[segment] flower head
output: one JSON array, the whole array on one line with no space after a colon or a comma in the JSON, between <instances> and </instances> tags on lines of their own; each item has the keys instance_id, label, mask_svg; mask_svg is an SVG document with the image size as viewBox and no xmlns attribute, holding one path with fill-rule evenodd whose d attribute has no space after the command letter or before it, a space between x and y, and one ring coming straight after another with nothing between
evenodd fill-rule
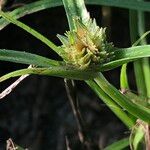
<instances>
[{"instance_id":1,"label":"flower head","mask_svg":"<svg viewBox=\"0 0 150 150\"><path fill-rule=\"evenodd\" d=\"M64 53L63 57L66 62L70 64L78 67L83 69L89 67L90 65L94 65L101 64L108 61L112 58L113 53L111 51L112 47L113 49L113 44L106 41L106 34L105 32L106 28L101 28L96 24L95 20L90 19L86 24L83 24L79 19L75 19L75 24L76 28L72 31L67 31L65 34L65 36L59 35L58 36L63 45L61 46L64 52Z\"/></svg>"}]
</instances>

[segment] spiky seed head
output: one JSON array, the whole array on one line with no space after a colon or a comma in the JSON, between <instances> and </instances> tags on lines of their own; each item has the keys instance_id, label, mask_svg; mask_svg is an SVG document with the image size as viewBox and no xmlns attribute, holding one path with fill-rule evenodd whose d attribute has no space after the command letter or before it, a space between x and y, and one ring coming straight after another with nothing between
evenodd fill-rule
<instances>
[{"instance_id":1,"label":"spiky seed head","mask_svg":"<svg viewBox=\"0 0 150 150\"><path fill-rule=\"evenodd\" d=\"M75 23L76 29L72 31L67 31L65 34L65 36L59 35L56 36L60 39L61 43L62 41L62 46L61 46L64 51L64 57L63 55L64 60L67 63L73 65L82 69L84 69L90 66L90 65L94 65L101 64L106 62L112 58L113 54L111 50L113 49L113 45L112 43L108 43L106 39L106 28L99 28L101 27L97 26L96 21L91 19L87 22L84 24L79 20L81 19L75 19Z\"/></svg>"}]
</instances>

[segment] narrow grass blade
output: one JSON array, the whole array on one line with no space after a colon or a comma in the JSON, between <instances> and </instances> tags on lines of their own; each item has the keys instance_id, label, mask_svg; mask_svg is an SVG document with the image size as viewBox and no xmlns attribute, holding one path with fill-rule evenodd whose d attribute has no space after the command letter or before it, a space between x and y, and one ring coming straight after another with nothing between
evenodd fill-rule
<instances>
[{"instance_id":1,"label":"narrow grass blade","mask_svg":"<svg viewBox=\"0 0 150 150\"><path fill-rule=\"evenodd\" d=\"M88 3L86 4L94 4L99 5L110 6L129 9L135 10L150 11L150 4L149 2L145 2L134 0L88 0L84 1Z\"/></svg>"},{"instance_id":2,"label":"narrow grass blade","mask_svg":"<svg viewBox=\"0 0 150 150\"><path fill-rule=\"evenodd\" d=\"M0 78L0 82L2 82L10 78L19 76L29 74L34 74L41 75L52 76L65 78L79 80L86 80L96 78L94 77L98 76L98 73L94 72L91 70L84 70L84 71L73 68L68 67L64 66L57 67L55 66L50 66L52 67L44 68L31 68L23 69L15 71L12 72L5 75L1 77Z\"/></svg>"},{"instance_id":3,"label":"narrow grass blade","mask_svg":"<svg viewBox=\"0 0 150 150\"><path fill-rule=\"evenodd\" d=\"M59 62L51 59L49 59L45 57L40 56L38 55L25 52L21 52L12 50L0 49L0 60L4 61L8 61L17 63L28 64L34 65L42 67L57 66L60 64Z\"/></svg>"},{"instance_id":4,"label":"narrow grass blade","mask_svg":"<svg viewBox=\"0 0 150 150\"><path fill-rule=\"evenodd\" d=\"M118 141L117 141L114 143L110 145L103 149L104 150L122 150L129 146L129 138L125 138L123 139L122 139Z\"/></svg>"},{"instance_id":5,"label":"narrow grass blade","mask_svg":"<svg viewBox=\"0 0 150 150\"><path fill-rule=\"evenodd\" d=\"M150 33L150 31L148 31L143 34L141 36L132 46L138 46L136 45L140 44L140 42L144 40L145 37L146 39L146 35L147 37ZM147 43L143 44L146 45L146 44Z\"/></svg>"},{"instance_id":6,"label":"narrow grass blade","mask_svg":"<svg viewBox=\"0 0 150 150\"><path fill-rule=\"evenodd\" d=\"M142 67L142 61L140 60L138 60L133 63L134 67L134 71L136 82L137 90L140 95L146 96L146 88L144 79L144 75ZM129 21L130 33L130 37L131 43L134 47L135 40L136 42L139 36L138 31L138 16L137 11L129 10ZM140 81L139 79L140 77Z\"/></svg>"},{"instance_id":7,"label":"narrow grass blade","mask_svg":"<svg viewBox=\"0 0 150 150\"><path fill-rule=\"evenodd\" d=\"M123 108L127 110L129 113L138 118L148 123L150 123L150 109L147 108L136 103L131 102L130 99L129 99L124 95L119 92L116 88L107 81L101 73L98 75L100 76L93 80L97 81L96 82L102 89L104 91L119 105Z\"/></svg>"},{"instance_id":8,"label":"narrow grass blade","mask_svg":"<svg viewBox=\"0 0 150 150\"><path fill-rule=\"evenodd\" d=\"M78 1L74 0L62 0L63 2L63 3L66 13L69 25L70 30L73 30L75 28L73 19L75 18L73 17L80 17L80 19L81 19L83 23L87 21L90 17L88 12L87 11L86 7L85 6L84 0L76 0Z\"/></svg>"},{"instance_id":9,"label":"narrow grass blade","mask_svg":"<svg viewBox=\"0 0 150 150\"><path fill-rule=\"evenodd\" d=\"M129 139L130 143L131 149L135 150L139 150L144 148L140 147L142 142L144 145L143 141L145 132L144 134L143 130L144 131L142 126L138 125L140 126L136 125L132 128L132 131L130 137L130 141Z\"/></svg>"},{"instance_id":10,"label":"narrow grass blade","mask_svg":"<svg viewBox=\"0 0 150 150\"><path fill-rule=\"evenodd\" d=\"M98 67L97 69L99 68L101 71L106 70L104 71L109 70L115 68L129 62L135 61L135 60L146 57L150 57L150 45L142 45L144 46L139 46L127 48L117 49L119 50L114 51L114 56L115 56L113 60Z\"/></svg>"},{"instance_id":11,"label":"narrow grass blade","mask_svg":"<svg viewBox=\"0 0 150 150\"><path fill-rule=\"evenodd\" d=\"M38 0L38 1L27 4L14 10L10 12L9 13L10 16L13 17L17 19L23 17L23 16L31 14L42 10L54 7L60 6L62 5L62 1L60 0ZM0 30L1 30L10 23L6 20L2 18L0 20Z\"/></svg>"},{"instance_id":12,"label":"narrow grass blade","mask_svg":"<svg viewBox=\"0 0 150 150\"><path fill-rule=\"evenodd\" d=\"M38 0L38 1L31 3L27 4L24 6L16 9L9 13L11 16L17 18L17 19L26 15L30 14L46 9L59 6L62 6L62 0ZM130 9L137 10L146 11L150 11L150 2L142 2L135 0L131 1L115 0L86 0L84 1L88 4L95 5L101 5L117 7ZM0 19L0 30L9 24L9 22L4 19Z\"/></svg>"},{"instance_id":13,"label":"narrow grass blade","mask_svg":"<svg viewBox=\"0 0 150 150\"><path fill-rule=\"evenodd\" d=\"M142 65L144 80L145 84L144 82L146 89L146 95L149 99L150 97L150 89L149 91L150 87L150 83L149 85L150 81L150 60L149 58L146 58L142 59ZM145 15L143 11L138 11L138 28L139 34L141 37L144 33L146 29L144 28L146 28L145 21ZM141 45L146 45L147 43L147 41L145 37L141 40L140 44L141 42ZM142 1L144 0L139 0Z\"/></svg>"},{"instance_id":14,"label":"narrow grass blade","mask_svg":"<svg viewBox=\"0 0 150 150\"><path fill-rule=\"evenodd\" d=\"M45 44L53 50L60 55L61 55L61 48L59 48L52 42L44 36L35 30L21 22L17 20L13 17L12 17L7 13L3 13L5 12L0 11L0 16L2 16L4 18L8 21L16 25L26 31L32 35L36 38L43 42Z\"/></svg>"}]
</instances>

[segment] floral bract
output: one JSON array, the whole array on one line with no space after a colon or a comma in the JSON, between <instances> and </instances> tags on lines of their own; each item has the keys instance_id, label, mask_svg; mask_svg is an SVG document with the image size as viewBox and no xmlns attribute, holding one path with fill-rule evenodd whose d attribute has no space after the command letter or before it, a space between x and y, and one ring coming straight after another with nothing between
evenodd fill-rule
<instances>
[{"instance_id":1,"label":"floral bract","mask_svg":"<svg viewBox=\"0 0 150 150\"><path fill-rule=\"evenodd\" d=\"M63 45L61 46L64 51L63 58L66 62L73 65L83 69L89 67L90 65L94 65L101 64L105 62L107 62L111 60L113 55L113 52L111 51L113 47L113 44L106 41L106 34L105 32L106 28L101 28L96 24L95 20L90 19L86 24L80 23L82 22L78 19L75 19L75 25L76 29L72 31L69 31L65 33L65 36L59 35L57 35Z\"/></svg>"}]
</instances>

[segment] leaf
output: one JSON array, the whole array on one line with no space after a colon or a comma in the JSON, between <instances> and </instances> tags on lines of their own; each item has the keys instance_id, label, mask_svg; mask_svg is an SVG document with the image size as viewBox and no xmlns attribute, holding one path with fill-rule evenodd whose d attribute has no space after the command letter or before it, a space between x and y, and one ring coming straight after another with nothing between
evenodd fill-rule
<instances>
[{"instance_id":1,"label":"leaf","mask_svg":"<svg viewBox=\"0 0 150 150\"><path fill-rule=\"evenodd\" d=\"M98 67L96 68L102 71L110 70L111 69L118 67L126 63L134 61L138 59L146 57L150 57L150 45L145 45L141 46L137 46L128 48L121 48L114 51L114 58L113 60Z\"/></svg>"},{"instance_id":2,"label":"leaf","mask_svg":"<svg viewBox=\"0 0 150 150\"><path fill-rule=\"evenodd\" d=\"M98 72L99 71L106 71L120 66L126 63L136 60L140 58L149 57L150 55L150 45L147 45L143 46L138 46L129 48L117 49L114 53L115 56L113 60L109 62L99 66L92 68L91 66L91 70L95 70L94 69ZM50 64L52 63L54 66L55 62L58 66L58 62L55 61L50 59L45 60L43 57L37 55L31 54L25 52L21 52L13 51L9 52L8 50L1 50L0 53L0 60L11 61L15 62L17 61L19 63L19 60L23 62L20 62L21 63L38 65L38 66L40 65L44 67L47 67L49 63ZM31 63L26 61L29 61L24 57L27 57L31 61L34 61ZM22 58L18 60L16 60L16 56ZM48 63L48 64L45 63L49 62ZM33 60L32 59L33 56ZM22 60L23 59L25 60ZM37 62L34 62L35 61Z\"/></svg>"},{"instance_id":3,"label":"leaf","mask_svg":"<svg viewBox=\"0 0 150 150\"><path fill-rule=\"evenodd\" d=\"M38 0L38 1L31 3L27 4L24 6L16 9L9 13L11 16L16 18L17 19L26 15L30 14L46 9L59 6L62 6L62 0ZM117 7L131 9L145 11L150 11L150 2L143 2L135 0L130 1L120 0L87 0L85 1L87 4L96 5L101 5ZM4 19L0 19L0 30L9 24L9 22Z\"/></svg>"},{"instance_id":4,"label":"leaf","mask_svg":"<svg viewBox=\"0 0 150 150\"><path fill-rule=\"evenodd\" d=\"M144 139L143 141L144 137L144 133L145 134L142 126L138 125L140 126L136 125L134 126L136 127L133 127L130 137L130 144L132 148L130 149L136 150L140 150L141 149L140 145L141 147L141 143L143 143Z\"/></svg>"},{"instance_id":5,"label":"leaf","mask_svg":"<svg viewBox=\"0 0 150 150\"><path fill-rule=\"evenodd\" d=\"M0 78L0 82L2 82L10 78L19 76L28 74L32 74L43 75L59 77L71 79L80 80L86 80L96 78L94 77L98 76L98 73L96 72L91 71L93 70L86 70L82 71L82 70L69 67L65 66L50 66L52 67L44 68L31 68L23 69L15 71L12 72L5 75L1 77Z\"/></svg>"},{"instance_id":6,"label":"leaf","mask_svg":"<svg viewBox=\"0 0 150 150\"><path fill-rule=\"evenodd\" d=\"M105 90L105 93L111 97L115 102L127 111L134 116L148 123L150 123L150 109L139 104L135 103L131 101L130 100L129 98L122 94L112 85L107 81L101 73L100 72L99 77L98 77L94 79L97 84L101 87L104 92Z\"/></svg>"},{"instance_id":7,"label":"leaf","mask_svg":"<svg viewBox=\"0 0 150 150\"><path fill-rule=\"evenodd\" d=\"M59 6L63 4L62 3L61 0L60 1L54 0L38 0L38 1L31 3L25 5L21 7L16 9L9 13L9 15L10 15L15 18L17 19L29 14L30 14L46 9ZM9 24L9 22L2 18L1 20L0 18L0 30L2 29Z\"/></svg>"},{"instance_id":8,"label":"leaf","mask_svg":"<svg viewBox=\"0 0 150 150\"><path fill-rule=\"evenodd\" d=\"M28 64L34 65L42 67L57 66L59 65L59 62L51 59L49 59L45 57L43 57L38 55L25 52L21 52L12 50L0 49L0 60L4 61L8 61L17 63Z\"/></svg>"},{"instance_id":9,"label":"leaf","mask_svg":"<svg viewBox=\"0 0 150 150\"><path fill-rule=\"evenodd\" d=\"M43 43L49 47L53 50L60 55L61 53L61 51L62 49L58 47L52 42L47 38L35 30L23 23L18 20L17 20L13 17L8 14L9 13L5 13L2 11L0 11L0 15L8 21L16 25L26 31L32 35L36 38L43 42Z\"/></svg>"},{"instance_id":10,"label":"leaf","mask_svg":"<svg viewBox=\"0 0 150 150\"><path fill-rule=\"evenodd\" d=\"M122 8L137 10L146 11L150 11L150 2L145 2L134 0L87 0L84 2L87 2L87 4L102 5L106 6L110 6Z\"/></svg>"},{"instance_id":11,"label":"leaf","mask_svg":"<svg viewBox=\"0 0 150 150\"><path fill-rule=\"evenodd\" d=\"M62 0L64 6L68 21L70 30L74 30L76 28L76 24L74 18L78 16L82 21L82 23L84 23L88 21L90 17L88 12L85 6L85 4L84 0L77 0L79 1L71 0Z\"/></svg>"},{"instance_id":12,"label":"leaf","mask_svg":"<svg viewBox=\"0 0 150 150\"><path fill-rule=\"evenodd\" d=\"M103 149L104 150L122 150L127 147L129 146L129 138L126 138L122 139L118 141L117 141Z\"/></svg>"}]
</instances>

